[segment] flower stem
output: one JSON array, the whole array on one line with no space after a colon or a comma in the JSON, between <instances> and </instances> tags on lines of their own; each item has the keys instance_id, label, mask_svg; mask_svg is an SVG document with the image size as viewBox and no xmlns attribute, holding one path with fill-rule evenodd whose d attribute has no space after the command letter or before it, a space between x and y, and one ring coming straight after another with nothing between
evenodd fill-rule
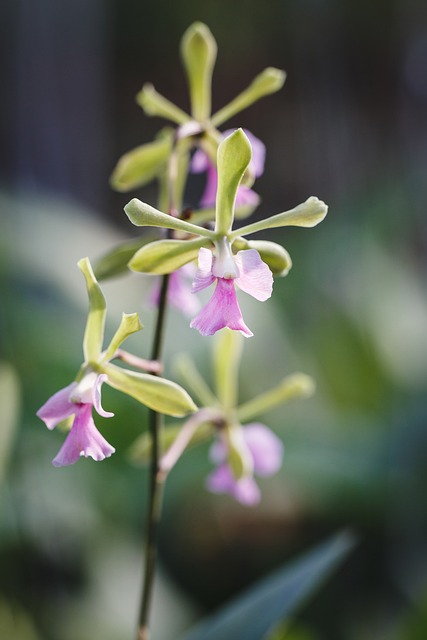
<instances>
[{"instance_id":1,"label":"flower stem","mask_svg":"<svg viewBox=\"0 0 427 640\"><path fill-rule=\"evenodd\" d=\"M163 500L164 476L160 470L160 435L163 423L163 415L151 410L149 414L149 428L152 440L152 453L150 471L149 500L146 530L146 543L144 575L137 640L149 640L149 620L154 583L158 541L158 528L160 520ZM162 281L157 319L151 360L161 362L167 302L167 295L169 275L164 275Z\"/></svg>"}]
</instances>

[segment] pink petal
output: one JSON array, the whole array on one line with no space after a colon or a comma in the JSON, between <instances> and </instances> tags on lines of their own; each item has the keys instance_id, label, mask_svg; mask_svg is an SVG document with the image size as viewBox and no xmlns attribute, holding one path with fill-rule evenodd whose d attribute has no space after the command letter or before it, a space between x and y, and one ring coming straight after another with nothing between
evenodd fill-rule
<instances>
[{"instance_id":1,"label":"pink petal","mask_svg":"<svg viewBox=\"0 0 427 640\"><path fill-rule=\"evenodd\" d=\"M260 490L253 477L249 476L244 477L238 480L235 479L228 465L224 464L217 467L206 479L206 486L212 493L228 493L241 503L247 506L251 506L257 504L260 500Z\"/></svg>"},{"instance_id":2,"label":"pink petal","mask_svg":"<svg viewBox=\"0 0 427 640\"><path fill-rule=\"evenodd\" d=\"M192 284L192 292L195 293L209 286L214 282L215 278L212 273L213 259L213 254L209 249L201 248L198 255L198 267L195 278Z\"/></svg>"},{"instance_id":3,"label":"pink petal","mask_svg":"<svg viewBox=\"0 0 427 640\"><path fill-rule=\"evenodd\" d=\"M69 400L70 396L77 385L77 383L73 382L50 397L44 405L38 410L36 414L46 425L51 430L60 422L75 413L76 405Z\"/></svg>"},{"instance_id":4,"label":"pink petal","mask_svg":"<svg viewBox=\"0 0 427 640\"><path fill-rule=\"evenodd\" d=\"M91 457L98 462L112 455L116 450L103 437L97 429L92 418L92 404L75 405L76 414L73 425L65 441L57 455L52 462L54 466L59 467L73 464L78 460L80 456Z\"/></svg>"},{"instance_id":5,"label":"pink petal","mask_svg":"<svg viewBox=\"0 0 427 640\"><path fill-rule=\"evenodd\" d=\"M94 407L98 414L104 417L110 417L114 416L114 413L106 411L102 408L101 401L101 388L102 384L108 380L108 376L105 374L101 374L97 376L95 384L92 391L92 403Z\"/></svg>"},{"instance_id":6,"label":"pink petal","mask_svg":"<svg viewBox=\"0 0 427 640\"><path fill-rule=\"evenodd\" d=\"M235 256L235 262L239 271L239 276L235 281L236 285L241 289L255 298L260 301L265 301L272 295L273 279L272 273L267 265L262 261L258 252L254 249L250 249L237 252Z\"/></svg>"},{"instance_id":7,"label":"pink petal","mask_svg":"<svg viewBox=\"0 0 427 640\"><path fill-rule=\"evenodd\" d=\"M207 170L210 163L209 157L203 150L199 148L195 152L191 160L190 167L190 171L193 173L201 173Z\"/></svg>"},{"instance_id":8,"label":"pink petal","mask_svg":"<svg viewBox=\"0 0 427 640\"><path fill-rule=\"evenodd\" d=\"M210 300L194 319L190 322L190 327L197 329L203 336L212 335L222 328L227 327L233 330L238 330L246 337L252 336L253 334L244 322L237 300L234 284L234 280L228 279L218 278L216 288Z\"/></svg>"},{"instance_id":9,"label":"pink petal","mask_svg":"<svg viewBox=\"0 0 427 640\"><path fill-rule=\"evenodd\" d=\"M282 464L284 449L282 441L267 427L260 423L252 423L245 426L243 430L243 436L253 458L254 467L254 471L257 475L264 476L268 476L272 475L278 471Z\"/></svg>"},{"instance_id":10,"label":"pink petal","mask_svg":"<svg viewBox=\"0 0 427 640\"><path fill-rule=\"evenodd\" d=\"M260 201L260 198L257 193L248 187L244 185L240 185L237 191L235 205L237 207L247 205L249 205L254 207L258 205Z\"/></svg>"},{"instance_id":11,"label":"pink petal","mask_svg":"<svg viewBox=\"0 0 427 640\"><path fill-rule=\"evenodd\" d=\"M264 171L265 158L266 152L266 148L263 142L248 130L246 129L242 129L248 138L252 148L252 158L249 166L249 170L256 178L262 175ZM224 132L224 137L228 136L235 131L235 129L231 129Z\"/></svg>"}]
</instances>

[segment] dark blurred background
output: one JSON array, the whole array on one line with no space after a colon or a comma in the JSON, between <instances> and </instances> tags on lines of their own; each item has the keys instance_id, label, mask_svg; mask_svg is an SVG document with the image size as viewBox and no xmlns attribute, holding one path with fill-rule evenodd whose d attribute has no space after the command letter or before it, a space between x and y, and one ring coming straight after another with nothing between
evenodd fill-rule
<instances>
[{"instance_id":1,"label":"dark blurred background","mask_svg":"<svg viewBox=\"0 0 427 640\"><path fill-rule=\"evenodd\" d=\"M146 117L134 99L147 80L181 108L188 109L187 87L177 51L182 33L195 19L208 23L220 49L213 79L214 111L225 104L267 66L281 67L289 73L284 89L235 117L227 126L244 126L267 145L266 170L255 186L262 199L258 215L276 214L316 194L330 205L327 220L314 230L291 229L268 236L286 244L295 266L285 281L276 282L274 299L262 306L242 300L256 337L246 343L240 398L244 401L294 370L303 370L317 379L317 395L262 417L285 441L286 455L283 472L262 484L264 501L252 511L204 491L203 480L209 470L205 447L188 453L170 477L161 536L161 573L156 600L154 640L167 639L256 579L345 525L359 532L359 546L343 567L297 618L287 637L303 640L424 640L427 636L426 462L427 314L426 270L427 122L427 6L422 0L338 0L171 2L148 0L15 0L2 4L0 26L2 85L0 133L1 289L0 324L0 637L21 640L112 640L133 636L141 573L141 532L144 520L146 473L127 464L126 449L145 426L146 413L106 388L104 405L117 413L114 420L98 422L118 453L100 465L84 460L69 469L55 470L50 465L64 434L49 434L34 414L52 393L72 380L81 361L81 341L86 315L86 294L75 262L85 254L94 260L118 241L138 235L121 210L131 196L112 192L107 181L118 158L131 147L150 141L164 122ZM148 356L154 315L144 304L148 278L131 276L104 284L112 320L106 329L111 336L122 310L140 312L146 329L133 343L141 355ZM167 349L169 359L190 345L199 368L210 378L210 345L187 328L188 321L171 311ZM155 184L131 194L155 204Z\"/></svg>"}]
</instances>

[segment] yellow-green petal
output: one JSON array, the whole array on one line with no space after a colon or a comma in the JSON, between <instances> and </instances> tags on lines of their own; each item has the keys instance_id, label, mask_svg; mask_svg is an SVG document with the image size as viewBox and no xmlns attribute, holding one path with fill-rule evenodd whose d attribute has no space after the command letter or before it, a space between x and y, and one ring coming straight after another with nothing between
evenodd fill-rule
<instances>
[{"instance_id":1,"label":"yellow-green petal","mask_svg":"<svg viewBox=\"0 0 427 640\"><path fill-rule=\"evenodd\" d=\"M233 409L237 405L238 387L238 373L243 347L243 336L238 332L226 328L217 335L213 353L214 359L214 371L216 394L222 407L227 410Z\"/></svg>"},{"instance_id":2,"label":"yellow-green petal","mask_svg":"<svg viewBox=\"0 0 427 640\"><path fill-rule=\"evenodd\" d=\"M200 248L210 246L211 242L205 238L198 238L189 240L161 240L150 243L146 245L136 252L129 263L129 267L134 271L150 274L164 275L175 271L189 262L196 259Z\"/></svg>"},{"instance_id":3,"label":"yellow-green petal","mask_svg":"<svg viewBox=\"0 0 427 640\"><path fill-rule=\"evenodd\" d=\"M263 97L276 92L282 88L286 78L286 73L280 69L269 67L255 77L251 84L228 104L212 116L211 123L216 127L220 126L221 124Z\"/></svg>"},{"instance_id":4,"label":"yellow-green petal","mask_svg":"<svg viewBox=\"0 0 427 640\"><path fill-rule=\"evenodd\" d=\"M312 196L303 203L290 210L275 215L246 226L240 228L229 235L230 242L240 235L246 235L267 229L288 226L294 226L310 228L315 226L321 222L326 216L328 209L327 205L316 197Z\"/></svg>"},{"instance_id":5,"label":"yellow-green petal","mask_svg":"<svg viewBox=\"0 0 427 640\"><path fill-rule=\"evenodd\" d=\"M280 384L268 391L258 396L237 408L237 417L243 423L251 420L259 415L293 399L311 396L314 392L315 388L315 383L311 377L302 373L295 373L283 379Z\"/></svg>"},{"instance_id":6,"label":"yellow-green petal","mask_svg":"<svg viewBox=\"0 0 427 640\"><path fill-rule=\"evenodd\" d=\"M172 146L172 135L166 135L155 141L139 146L123 155L119 160L110 178L110 183L113 189L122 192L126 192L132 189L143 186L155 178L163 169L171 152Z\"/></svg>"},{"instance_id":7,"label":"yellow-green petal","mask_svg":"<svg viewBox=\"0 0 427 640\"><path fill-rule=\"evenodd\" d=\"M128 263L136 252L144 245L154 240L154 234L150 236L146 235L138 239L127 241L118 245L108 252L97 261L94 268L95 274L98 280L102 280L116 276L128 271Z\"/></svg>"},{"instance_id":8,"label":"yellow-green petal","mask_svg":"<svg viewBox=\"0 0 427 640\"><path fill-rule=\"evenodd\" d=\"M286 276L292 266L292 260L287 250L277 243L266 241L246 240L245 238L239 237L234 241L233 246L236 251L241 250L254 249L258 251L263 262L267 264L275 277L281 277Z\"/></svg>"},{"instance_id":9,"label":"yellow-green petal","mask_svg":"<svg viewBox=\"0 0 427 640\"><path fill-rule=\"evenodd\" d=\"M238 480L253 473L253 458L244 439L242 427L238 424L226 427L225 436L227 441L228 459L228 463L232 471L234 478Z\"/></svg>"},{"instance_id":10,"label":"yellow-green petal","mask_svg":"<svg viewBox=\"0 0 427 640\"><path fill-rule=\"evenodd\" d=\"M238 129L223 140L218 148L217 162L218 182L216 202L216 222L215 231L219 234L225 235L230 232L233 222L235 201L238 187L245 172L251 160L252 154L251 144L242 129Z\"/></svg>"},{"instance_id":11,"label":"yellow-green petal","mask_svg":"<svg viewBox=\"0 0 427 640\"><path fill-rule=\"evenodd\" d=\"M181 125L191 120L190 116L166 98L157 92L152 84L146 83L136 97L136 101L143 109L146 114L150 116L156 116L165 118L179 125Z\"/></svg>"},{"instance_id":12,"label":"yellow-green petal","mask_svg":"<svg viewBox=\"0 0 427 640\"><path fill-rule=\"evenodd\" d=\"M87 257L82 259L78 262L78 266L85 278L89 300L89 311L84 335L83 346L84 357L86 362L97 362L102 351L106 311L106 302L100 287L93 272L89 259Z\"/></svg>"},{"instance_id":13,"label":"yellow-green petal","mask_svg":"<svg viewBox=\"0 0 427 640\"><path fill-rule=\"evenodd\" d=\"M177 384L169 380L152 375L126 370L109 363L103 367L103 371L108 375L108 384L114 388L132 397L149 408L160 413L177 417L181 417L198 409L187 392Z\"/></svg>"},{"instance_id":14,"label":"yellow-green petal","mask_svg":"<svg viewBox=\"0 0 427 640\"><path fill-rule=\"evenodd\" d=\"M216 235L211 231L164 213L145 203L134 197L124 208L126 214L132 223L136 226L151 226L171 229L214 239Z\"/></svg>"},{"instance_id":15,"label":"yellow-green petal","mask_svg":"<svg viewBox=\"0 0 427 640\"><path fill-rule=\"evenodd\" d=\"M128 337L134 333L140 331L143 327L141 322L137 313L127 314L123 312L120 324L109 345L102 359L102 362L106 362L113 358L117 350L126 339Z\"/></svg>"},{"instance_id":16,"label":"yellow-green petal","mask_svg":"<svg viewBox=\"0 0 427 640\"><path fill-rule=\"evenodd\" d=\"M196 120L203 122L209 117L211 110L211 92L212 74L216 59L217 51L217 44L211 32L207 26L200 22L194 22L186 31L183 36L181 43L181 53L185 68L189 84L192 116Z\"/></svg>"}]
</instances>

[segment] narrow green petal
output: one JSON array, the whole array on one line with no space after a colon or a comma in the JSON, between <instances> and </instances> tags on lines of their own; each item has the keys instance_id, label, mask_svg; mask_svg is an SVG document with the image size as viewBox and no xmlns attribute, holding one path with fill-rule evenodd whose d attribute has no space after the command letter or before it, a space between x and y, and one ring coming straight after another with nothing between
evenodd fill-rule
<instances>
[{"instance_id":1,"label":"narrow green petal","mask_svg":"<svg viewBox=\"0 0 427 640\"><path fill-rule=\"evenodd\" d=\"M78 266L85 278L89 299L89 311L84 335L83 346L84 357L86 362L97 362L101 354L103 341L106 311L106 302L100 287L93 272L89 259L87 257L82 259L78 262Z\"/></svg>"},{"instance_id":2,"label":"narrow green petal","mask_svg":"<svg viewBox=\"0 0 427 640\"><path fill-rule=\"evenodd\" d=\"M232 117L263 97L276 92L282 88L286 78L286 72L272 67L269 67L259 74L245 90L237 96L228 104L211 117L211 122L216 128Z\"/></svg>"},{"instance_id":3,"label":"narrow green petal","mask_svg":"<svg viewBox=\"0 0 427 640\"><path fill-rule=\"evenodd\" d=\"M222 407L227 410L233 409L237 405L238 389L238 373L243 347L244 338L240 333L226 328L217 335L213 353L214 357L214 370L216 393Z\"/></svg>"},{"instance_id":4,"label":"narrow green petal","mask_svg":"<svg viewBox=\"0 0 427 640\"><path fill-rule=\"evenodd\" d=\"M288 211L272 216L260 221L240 228L228 235L231 242L239 235L246 235L267 229L288 226L294 226L310 228L315 226L321 222L326 216L328 209L327 205L316 197L312 196L303 203Z\"/></svg>"},{"instance_id":5,"label":"narrow green petal","mask_svg":"<svg viewBox=\"0 0 427 640\"><path fill-rule=\"evenodd\" d=\"M157 92L152 84L146 83L136 97L136 101L143 109L146 114L150 116L156 116L165 118L179 125L181 125L191 120L190 116L170 101Z\"/></svg>"},{"instance_id":6,"label":"narrow green petal","mask_svg":"<svg viewBox=\"0 0 427 640\"><path fill-rule=\"evenodd\" d=\"M214 232L199 226L192 224L180 219L161 212L136 198L133 198L124 208L126 214L132 223L137 226L151 226L172 229L213 239L215 238Z\"/></svg>"},{"instance_id":7,"label":"narrow green petal","mask_svg":"<svg viewBox=\"0 0 427 640\"><path fill-rule=\"evenodd\" d=\"M253 460L247 445L244 439L242 427L238 424L232 425L226 430L227 447L228 451L228 461L235 479L238 480L253 473Z\"/></svg>"},{"instance_id":8,"label":"narrow green petal","mask_svg":"<svg viewBox=\"0 0 427 640\"><path fill-rule=\"evenodd\" d=\"M152 375L126 370L109 363L104 366L103 370L108 376L108 384L118 390L134 398L151 409L160 413L173 416L181 417L198 409L187 392L177 384L169 380Z\"/></svg>"},{"instance_id":9,"label":"narrow green petal","mask_svg":"<svg viewBox=\"0 0 427 640\"><path fill-rule=\"evenodd\" d=\"M244 238L238 237L234 242L232 247L236 250L244 250L253 249L257 250L261 258L269 267L273 274L277 277L287 275L292 266L292 261L288 252L280 245L276 243L268 241L249 241Z\"/></svg>"},{"instance_id":10,"label":"narrow green petal","mask_svg":"<svg viewBox=\"0 0 427 640\"><path fill-rule=\"evenodd\" d=\"M154 234L150 236L146 236L133 240L127 241L115 247L104 255L96 262L94 270L96 276L98 280L107 279L124 273L129 271L128 264L135 253L143 246L154 240Z\"/></svg>"},{"instance_id":11,"label":"narrow green petal","mask_svg":"<svg viewBox=\"0 0 427 640\"><path fill-rule=\"evenodd\" d=\"M102 359L102 362L107 362L113 358L117 350L126 339L128 337L134 333L140 331L143 327L140 321L138 314L136 313L129 314L123 313L120 324L109 345Z\"/></svg>"},{"instance_id":12,"label":"narrow green petal","mask_svg":"<svg viewBox=\"0 0 427 640\"><path fill-rule=\"evenodd\" d=\"M131 461L135 463L145 464L149 464L151 460L152 450L152 437L149 432L145 432L137 438L131 446L129 453ZM182 425L166 425L161 432L160 441L161 456L171 446L181 432ZM195 445L208 439L212 436L212 425L209 423L203 423L197 428L190 441L189 446Z\"/></svg>"},{"instance_id":13,"label":"narrow green petal","mask_svg":"<svg viewBox=\"0 0 427 640\"><path fill-rule=\"evenodd\" d=\"M238 129L223 140L219 146L217 160L218 182L216 202L216 222L215 231L219 234L228 234L232 227L234 215L234 206L238 187L251 159L252 153L250 142L242 129Z\"/></svg>"},{"instance_id":14,"label":"narrow green petal","mask_svg":"<svg viewBox=\"0 0 427 640\"><path fill-rule=\"evenodd\" d=\"M186 31L183 36L181 43L181 53L188 78L193 118L199 121L203 122L210 116L211 110L211 92L212 74L216 59L217 51L217 44L211 32L207 26L200 22L194 22Z\"/></svg>"},{"instance_id":15,"label":"narrow green petal","mask_svg":"<svg viewBox=\"0 0 427 640\"><path fill-rule=\"evenodd\" d=\"M295 398L309 397L314 393L315 387L314 381L310 376L300 373L295 373L283 379L281 383L271 390L257 396L241 406L237 410L237 416L240 422L244 423L274 408Z\"/></svg>"},{"instance_id":16,"label":"narrow green petal","mask_svg":"<svg viewBox=\"0 0 427 640\"><path fill-rule=\"evenodd\" d=\"M146 245L139 250L132 258L129 263L129 267L134 271L150 274L164 275L175 271L189 262L196 259L200 248L210 246L210 240L203 238L188 240L160 240Z\"/></svg>"},{"instance_id":17,"label":"narrow green petal","mask_svg":"<svg viewBox=\"0 0 427 640\"><path fill-rule=\"evenodd\" d=\"M137 187L140 187L148 183L158 175L165 165L171 152L172 146L172 136L168 135L152 142L139 146L123 155L119 160L110 178L110 183L113 189L122 192L126 192Z\"/></svg>"},{"instance_id":18,"label":"narrow green petal","mask_svg":"<svg viewBox=\"0 0 427 640\"><path fill-rule=\"evenodd\" d=\"M220 403L207 384L205 380L197 368L192 358L186 353L180 353L174 361L174 370L181 380L193 395L200 402L201 406L208 407L217 407Z\"/></svg>"}]
</instances>

